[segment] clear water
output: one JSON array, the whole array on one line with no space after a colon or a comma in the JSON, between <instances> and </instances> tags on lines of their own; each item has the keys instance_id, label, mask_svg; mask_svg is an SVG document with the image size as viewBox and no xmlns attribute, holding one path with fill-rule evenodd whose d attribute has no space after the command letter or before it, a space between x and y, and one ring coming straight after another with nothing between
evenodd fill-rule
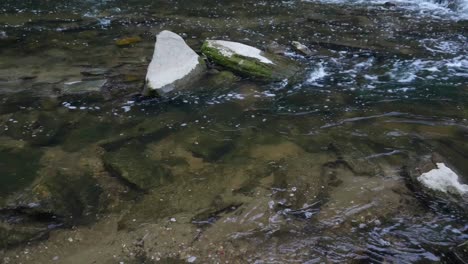
<instances>
[{"instance_id":1,"label":"clear water","mask_svg":"<svg viewBox=\"0 0 468 264\"><path fill-rule=\"evenodd\" d=\"M457 263L457 247L468 239L467 203L463 198L451 200L443 196L429 194L413 181L414 171L424 170L434 155L439 156L468 183L468 60L467 23L464 1L454 5L429 1L395 1L396 6L385 6L383 1L72 1L22 2L6 0L0 4L0 238L0 255L3 263L226 263L440 263ZM286 56L302 65L306 75L297 83L259 83L240 77L234 82L209 74L187 91L165 98L148 99L140 96L147 67L153 51L154 34L164 29L180 33L197 52L205 39L228 39L263 48L274 41L287 47ZM313 55L305 58L289 47L294 39L312 48ZM117 47L116 39L140 36L142 41L126 47Z\"/></svg>"}]
</instances>

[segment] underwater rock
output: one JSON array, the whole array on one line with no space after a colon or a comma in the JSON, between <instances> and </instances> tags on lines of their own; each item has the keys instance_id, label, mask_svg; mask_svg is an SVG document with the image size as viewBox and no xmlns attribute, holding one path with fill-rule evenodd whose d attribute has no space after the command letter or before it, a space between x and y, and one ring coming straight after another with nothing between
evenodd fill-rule
<instances>
[{"instance_id":1,"label":"underwater rock","mask_svg":"<svg viewBox=\"0 0 468 264\"><path fill-rule=\"evenodd\" d=\"M216 63L229 69L241 75L264 81L281 81L293 77L298 71L297 66L291 61L273 54L268 54L254 47L246 45L241 43L221 40L206 40L202 47L202 52L210 59Z\"/></svg>"},{"instance_id":2,"label":"underwater rock","mask_svg":"<svg viewBox=\"0 0 468 264\"><path fill-rule=\"evenodd\" d=\"M192 82L200 76L205 68L205 64L198 54L190 48L180 36L170 31L163 31L157 35L157 38L153 57L148 69L146 77L146 85L144 93L148 95L154 93L161 95L174 90L182 89L190 82Z\"/></svg>"},{"instance_id":3,"label":"underwater rock","mask_svg":"<svg viewBox=\"0 0 468 264\"><path fill-rule=\"evenodd\" d=\"M89 68L87 69L83 69L85 70L81 71L81 74L85 76L98 76L106 74L109 70L105 68Z\"/></svg>"},{"instance_id":4,"label":"underwater rock","mask_svg":"<svg viewBox=\"0 0 468 264\"><path fill-rule=\"evenodd\" d=\"M211 75L207 80L207 84L211 87L229 86L239 80L239 79L241 79L231 72L227 71L222 71Z\"/></svg>"},{"instance_id":5,"label":"underwater rock","mask_svg":"<svg viewBox=\"0 0 468 264\"><path fill-rule=\"evenodd\" d=\"M90 149L85 152L79 152L71 153L63 151L61 148L47 148L42 156L40 160L40 165L37 171L38 176L28 187L11 195L6 202L6 208L20 210L29 216L38 214L45 215L49 215L52 220L67 225L71 225L88 222L95 219L96 215L104 209L108 200L108 194L102 196L105 183L100 179L103 169L96 149ZM47 218L45 222L50 222Z\"/></svg>"},{"instance_id":6,"label":"underwater rock","mask_svg":"<svg viewBox=\"0 0 468 264\"><path fill-rule=\"evenodd\" d=\"M29 223L29 219L16 215L18 214L9 215L4 212L0 212L0 248L6 248L15 246L25 242L36 240L41 238L47 236L48 232L48 226L44 223ZM11 218L9 220L5 218Z\"/></svg>"},{"instance_id":7,"label":"underwater rock","mask_svg":"<svg viewBox=\"0 0 468 264\"><path fill-rule=\"evenodd\" d=\"M135 37L130 37L119 39L116 41L116 45L119 46L126 46L137 43L142 41L143 40L139 37L137 36Z\"/></svg>"},{"instance_id":8,"label":"underwater rock","mask_svg":"<svg viewBox=\"0 0 468 264\"><path fill-rule=\"evenodd\" d=\"M79 225L87 225L97 220L103 212L110 210L119 204L119 195L127 191L118 181L108 175L102 163L101 156L103 152L100 148L92 147L79 152L67 152L58 147L45 148L39 166L34 169L38 174L36 180L27 187L10 195L0 206L0 247L13 247L26 242L47 238L50 231L59 228L67 228Z\"/></svg>"},{"instance_id":9,"label":"underwater rock","mask_svg":"<svg viewBox=\"0 0 468 264\"><path fill-rule=\"evenodd\" d=\"M100 92L102 87L106 84L107 80L103 79L101 80L77 81L73 82L68 82L64 84L64 87L62 93L68 95L84 94L89 93L98 93Z\"/></svg>"},{"instance_id":10,"label":"underwater rock","mask_svg":"<svg viewBox=\"0 0 468 264\"><path fill-rule=\"evenodd\" d=\"M465 241L465 242L453 248L450 253L453 256L455 263L467 263L468 257L468 241Z\"/></svg>"},{"instance_id":11,"label":"underwater rock","mask_svg":"<svg viewBox=\"0 0 468 264\"><path fill-rule=\"evenodd\" d=\"M297 41L294 41L291 43L295 51L296 51L302 54L303 55L308 56L312 55L312 52L308 47L301 43Z\"/></svg>"},{"instance_id":12,"label":"underwater rock","mask_svg":"<svg viewBox=\"0 0 468 264\"><path fill-rule=\"evenodd\" d=\"M42 111L29 111L21 113L16 113L10 117L11 120L7 123L8 130L4 133L14 139L23 140L34 145L46 145L53 141L66 124L62 117L53 113Z\"/></svg>"},{"instance_id":13,"label":"underwater rock","mask_svg":"<svg viewBox=\"0 0 468 264\"><path fill-rule=\"evenodd\" d=\"M133 144L129 145L126 145L115 151L109 152L104 155L104 159L105 165L110 174L120 179L130 187L137 190L147 190L160 185L167 181L170 175L170 172L161 166L157 164L157 162L146 157L144 152L141 151L138 147Z\"/></svg>"},{"instance_id":14,"label":"underwater rock","mask_svg":"<svg viewBox=\"0 0 468 264\"><path fill-rule=\"evenodd\" d=\"M41 151L28 147L25 141L11 139L4 137L0 137L0 208L2 205L2 199L13 193L26 187L32 183L37 175L37 171L39 166L39 160L41 156Z\"/></svg>"},{"instance_id":15,"label":"underwater rock","mask_svg":"<svg viewBox=\"0 0 468 264\"><path fill-rule=\"evenodd\" d=\"M274 42L269 43L265 48L267 52L279 55L283 55L286 53L287 49L286 47L278 43L273 41Z\"/></svg>"}]
</instances>

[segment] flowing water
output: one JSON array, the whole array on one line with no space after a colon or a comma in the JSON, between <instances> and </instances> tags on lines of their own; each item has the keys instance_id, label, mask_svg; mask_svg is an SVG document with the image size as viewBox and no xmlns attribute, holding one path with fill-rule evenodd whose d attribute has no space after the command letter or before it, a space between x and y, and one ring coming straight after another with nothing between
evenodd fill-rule
<instances>
[{"instance_id":1,"label":"flowing water","mask_svg":"<svg viewBox=\"0 0 468 264\"><path fill-rule=\"evenodd\" d=\"M468 205L466 197L451 197L427 191L413 179L440 158L460 176L460 182L468 183L468 5L466 0L442 1L418 0L376 1L328 0L319 1L139 0L24 1L1 0L0 9L0 263L387 263L465 263L468 249ZM269 50L274 42L285 47L284 55L302 65L306 75L298 82L261 83L214 69L185 91L165 98L145 98L141 96L147 67L154 48L154 35L164 29L179 33L197 53L205 39L223 39L241 42ZM313 55L305 57L291 49L290 41L298 41L311 48ZM136 42L126 46L117 46L115 41L131 37Z\"/></svg>"}]
</instances>

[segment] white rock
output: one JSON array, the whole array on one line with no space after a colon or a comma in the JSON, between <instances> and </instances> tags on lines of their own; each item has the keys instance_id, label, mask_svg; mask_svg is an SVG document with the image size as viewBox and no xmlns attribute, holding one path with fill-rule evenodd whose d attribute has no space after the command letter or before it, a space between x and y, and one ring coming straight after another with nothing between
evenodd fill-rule
<instances>
[{"instance_id":1,"label":"white rock","mask_svg":"<svg viewBox=\"0 0 468 264\"><path fill-rule=\"evenodd\" d=\"M458 179L460 177L443 163L437 163L437 169L434 169L428 172L423 174L417 178L423 185L433 190L440 191L445 193L449 192L450 193L454 193L462 195L468 193L468 184L461 184Z\"/></svg>"},{"instance_id":2,"label":"white rock","mask_svg":"<svg viewBox=\"0 0 468 264\"><path fill-rule=\"evenodd\" d=\"M254 58L264 63L271 64L275 64L271 60L261 55L262 51L254 47L249 46L241 43L221 40L208 40L207 42L210 47L216 47L223 55L227 57L231 57L232 55L237 54L246 57Z\"/></svg>"},{"instance_id":3,"label":"white rock","mask_svg":"<svg viewBox=\"0 0 468 264\"><path fill-rule=\"evenodd\" d=\"M169 31L163 31L157 35L154 53L146 75L147 89L154 90L161 94L169 92L175 89L182 88L187 81L195 78L202 73L204 65L197 53L192 50L179 35Z\"/></svg>"}]
</instances>

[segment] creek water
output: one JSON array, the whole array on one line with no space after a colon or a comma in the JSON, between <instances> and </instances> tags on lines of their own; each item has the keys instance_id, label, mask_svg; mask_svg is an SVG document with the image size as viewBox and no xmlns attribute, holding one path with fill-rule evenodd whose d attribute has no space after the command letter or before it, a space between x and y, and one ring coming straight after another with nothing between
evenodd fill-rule
<instances>
[{"instance_id":1,"label":"creek water","mask_svg":"<svg viewBox=\"0 0 468 264\"><path fill-rule=\"evenodd\" d=\"M466 197L449 197L427 191L413 179L438 158L459 175L462 183L468 183L468 13L466 1L349 1L345 0L303 1L208 1L204 0L182 1L145 0L19 1L3 0L0 5L0 259L4 263L399 263L465 263L467 255L468 222ZM163 98L145 98L141 96L147 67L153 51L155 35L162 30L171 30L182 36L197 53L205 39L219 39L236 41L268 50L273 42L284 47L284 56L299 63L306 73L297 82L263 83L227 73L222 69L212 70L186 90ZM290 41L298 41L312 49L312 56L304 56L292 49ZM132 38L134 44L119 46L115 41Z\"/></svg>"}]
</instances>

